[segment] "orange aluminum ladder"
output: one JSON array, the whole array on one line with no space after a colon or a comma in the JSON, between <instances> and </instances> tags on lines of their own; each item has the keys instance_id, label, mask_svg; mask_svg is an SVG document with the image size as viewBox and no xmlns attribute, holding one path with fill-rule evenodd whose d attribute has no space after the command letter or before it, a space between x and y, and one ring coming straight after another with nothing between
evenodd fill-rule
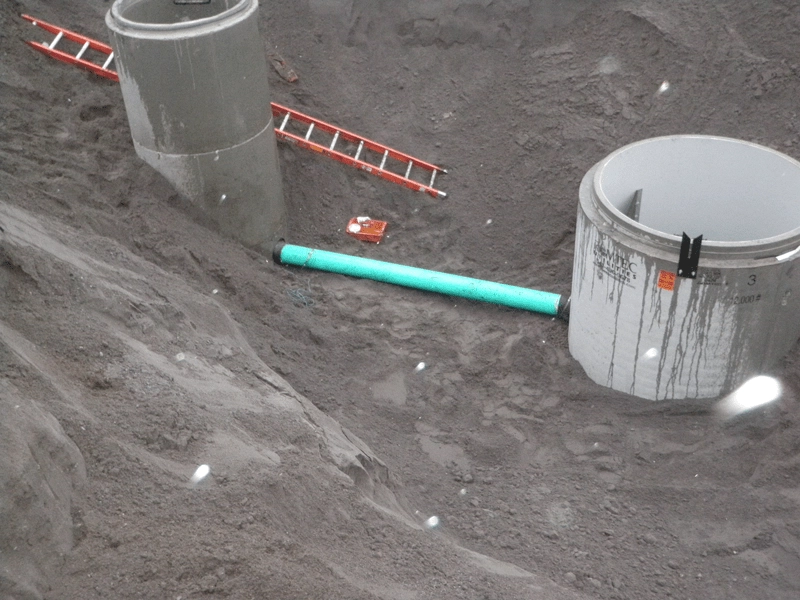
<instances>
[{"instance_id":1,"label":"orange aluminum ladder","mask_svg":"<svg viewBox=\"0 0 800 600\"><path fill-rule=\"evenodd\" d=\"M445 169L418 159L333 125L278 104L272 103L271 108L277 124L279 119L281 124L275 127L275 134L278 139L318 152L336 160L415 191L423 192L436 198L446 198L447 194L433 187L437 175L448 173ZM63 28L23 14L22 18L36 26L56 35L49 44L30 41L25 42L35 49L60 61L87 69L95 74L119 82L118 73L108 68L114 58L113 50L110 46ZM82 45L75 56L54 48L64 38ZM106 57L102 66L84 59L85 54L90 48ZM411 179L412 171L416 177L422 171L424 182ZM315 130L319 141L311 140L312 134ZM328 137L323 145L319 132ZM368 161L368 157L373 157L378 164ZM348 154L346 148L355 154Z\"/></svg>"},{"instance_id":2,"label":"orange aluminum ladder","mask_svg":"<svg viewBox=\"0 0 800 600\"><path fill-rule=\"evenodd\" d=\"M445 198L447 194L433 187L437 174L447 172L440 167L420 160L358 135L287 107L272 102L272 111L276 121L280 123L275 132L279 139L319 152L338 161L355 167L416 191L424 192L436 198ZM426 173L426 182L416 181L410 178L411 172L415 168ZM321 131L328 135L329 142L325 144L311 139L313 133ZM335 149L337 145L349 144L356 149L354 155ZM387 168L387 163L389 159L398 164L403 175ZM366 160L366 155L370 151L381 163L375 164ZM301 127L306 130L294 134L286 129L292 125Z\"/></svg>"},{"instance_id":3,"label":"orange aluminum ladder","mask_svg":"<svg viewBox=\"0 0 800 600\"><path fill-rule=\"evenodd\" d=\"M117 73L107 67L113 62L114 54L112 48L100 42L63 28L34 18L24 14L20 16L36 26L55 35L55 37L49 44L30 41L25 42L37 50L60 61L87 69L95 74L115 81L119 81ZM76 56L55 48L63 38L82 45ZM94 50L106 56L102 66L89 61L83 58L88 49Z\"/></svg>"}]
</instances>

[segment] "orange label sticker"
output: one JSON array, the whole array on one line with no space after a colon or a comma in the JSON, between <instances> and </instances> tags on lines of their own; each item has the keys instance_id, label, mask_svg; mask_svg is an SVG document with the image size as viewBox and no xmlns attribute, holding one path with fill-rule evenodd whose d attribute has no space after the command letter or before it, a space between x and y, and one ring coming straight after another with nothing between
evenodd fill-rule
<instances>
[{"instance_id":1,"label":"orange label sticker","mask_svg":"<svg viewBox=\"0 0 800 600\"><path fill-rule=\"evenodd\" d=\"M662 269L659 273L658 282L658 288L670 291L674 289L676 274Z\"/></svg>"}]
</instances>

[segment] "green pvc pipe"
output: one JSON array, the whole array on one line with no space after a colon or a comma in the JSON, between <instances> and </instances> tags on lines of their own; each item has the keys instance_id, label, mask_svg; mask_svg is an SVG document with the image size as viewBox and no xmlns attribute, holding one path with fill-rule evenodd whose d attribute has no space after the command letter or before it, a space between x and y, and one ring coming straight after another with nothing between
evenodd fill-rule
<instances>
[{"instance_id":1,"label":"green pvc pipe","mask_svg":"<svg viewBox=\"0 0 800 600\"><path fill-rule=\"evenodd\" d=\"M501 305L556 316L567 319L569 302L561 295L440 272L293 245L280 242L275 247L273 256L276 263L304 267L384 282L402 286Z\"/></svg>"}]
</instances>

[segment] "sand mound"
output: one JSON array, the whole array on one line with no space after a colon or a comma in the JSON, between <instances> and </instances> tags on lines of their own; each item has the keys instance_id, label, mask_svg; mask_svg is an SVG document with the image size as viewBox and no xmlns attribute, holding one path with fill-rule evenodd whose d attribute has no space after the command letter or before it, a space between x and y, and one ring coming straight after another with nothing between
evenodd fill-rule
<instances>
[{"instance_id":1,"label":"sand mound","mask_svg":"<svg viewBox=\"0 0 800 600\"><path fill-rule=\"evenodd\" d=\"M36 54L23 40L42 38L17 15L24 12L104 40L107 2L22 0L0 4L0 578L0 596L15 598L343 598L388 600L558 598L797 598L800 587L800 511L797 491L800 365L796 350L787 357L781 402L723 424L702 404L652 405L593 385L568 353L565 324L545 317L307 270L282 268L220 236L133 152L119 86ZM292 84L271 72L273 99L446 167L445 202L419 195L295 147L279 146L292 243L569 294L578 183L592 164L629 141L672 133L709 133L741 138L798 153L798 9L779 1L626 0L618 2L309 0L305 2L262 2L259 15L266 49L277 51L300 78ZM360 243L341 231L358 214L389 221L388 235L379 246ZM194 485L189 479L199 464L209 464L211 475Z\"/></svg>"}]
</instances>

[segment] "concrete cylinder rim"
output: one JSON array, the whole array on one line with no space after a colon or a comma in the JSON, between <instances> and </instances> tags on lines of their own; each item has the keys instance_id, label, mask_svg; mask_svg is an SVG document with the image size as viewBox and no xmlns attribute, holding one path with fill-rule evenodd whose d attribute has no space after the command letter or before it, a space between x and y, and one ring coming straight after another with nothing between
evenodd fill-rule
<instances>
[{"instance_id":1,"label":"concrete cylinder rim","mask_svg":"<svg viewBox=\"0 0 800 600\"><path fill-rule=\"evenodd\" d=\"M602 193L601 181L604 168L615 158L637 146L679 138L692 139L717 140L745 145L773 154L793 164L800 170L800 161L773 149L748 141L722 136L694 134L682 134L654 137L636 141L619 148L597 163L587 175L592 177L590 194L596 207L622 229L634 237L645 238L650 242L657 240L666 247L680 248L682 238L639 223L623 213ZM763 254L773 250L795 249L800 242L800 226L780 234L755 240L727 241L703 240L703 251L724 254L734 253L741 254L752 252Z\"/></svg>"},{"instance_id":2,"label":"concrete cylinder rim","mask_svg":"<svg viewBox=\"0 0 800 600\"><path fill-rule=\"evenodd\" d=\"M123 5L138 4L145 0L115 0L110 10L111 19L117 26L145 32L178 32L198 28L226 20L240 12L250 8L254 10L258 7L258 0L240 0L233 6L214 15L199 19L174 23L144 23L130 20L122 15Z\"/></svg>"}]
</instances>

